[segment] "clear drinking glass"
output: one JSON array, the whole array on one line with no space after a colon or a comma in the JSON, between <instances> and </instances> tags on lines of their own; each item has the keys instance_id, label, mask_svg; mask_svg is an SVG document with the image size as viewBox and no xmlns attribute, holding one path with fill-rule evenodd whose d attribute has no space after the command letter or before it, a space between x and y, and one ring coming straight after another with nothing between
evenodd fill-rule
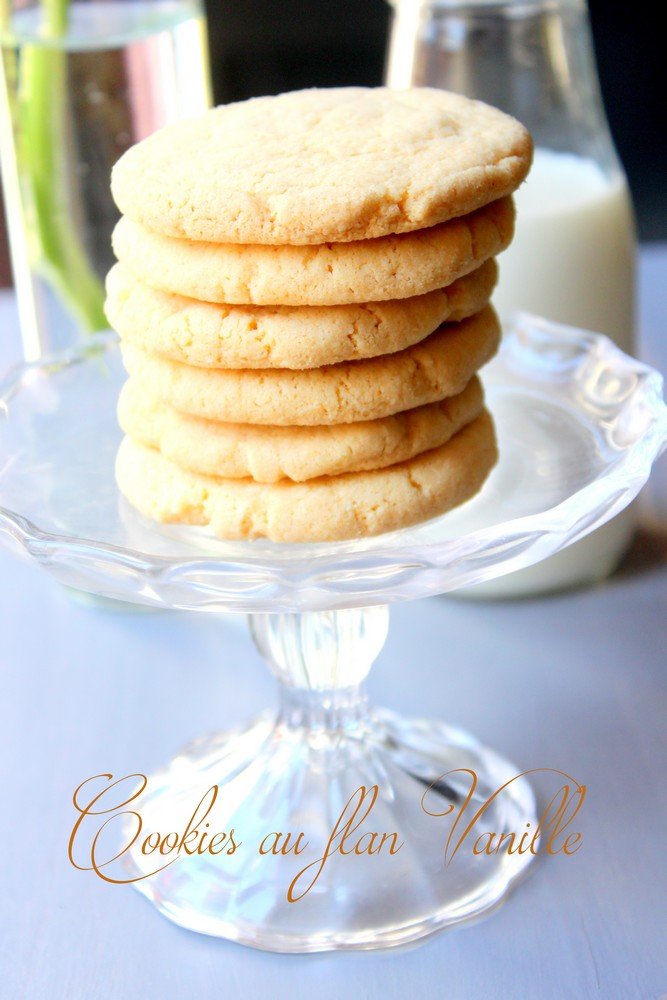
<instances>
[{"instance_id":1,"label":"clear drinking glass","mask_svg":"<svg viewBox=\"0 0 667 1000\"><path fill-rule=\"evenodd\" d=\"M633 353L635 252L636 242L632 209L626 179L613 145L600 94L585 0L395 0L387 69L387 84L398 89L418 84L440 87L488 102L512 114L529 128L536 143L535 160L527 181L516 194L517 222L515 239L500 261L500 281L493 300L503 315L518 308L571 325L607 334L625 351ZM487 585L484 594L508 596L591 582L611 572L629 542L634 522L632 510L589 539L530 570Z\"/></svg>"},{"instance_id":2,"label":"clear drinking glass","mask_svg":"<svg viewBox=\"0 0 667 1000\"><path fill-rule=\"evenodd\" d=\"M113 262L109 237L118 216L109 191L110 167L129 146L172 120L199 113L211 105L205 18L198 0L15 0L0 4L0 31L2 70L0 74L0 152L13 273L18 299L24 354L30 360L72 343L84 334L107 326L102 310L104 277Z\"/></svg>"}]
</instances>

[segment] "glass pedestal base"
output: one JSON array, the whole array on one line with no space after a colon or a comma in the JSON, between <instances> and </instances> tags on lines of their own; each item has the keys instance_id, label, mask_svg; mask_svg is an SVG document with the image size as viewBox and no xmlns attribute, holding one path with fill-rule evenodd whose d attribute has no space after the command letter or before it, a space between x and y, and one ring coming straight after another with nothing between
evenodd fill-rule
<instances>
[{"instance_id":1,"label":"glass pedestal base","mask_svg":"<svg viewBox=\"0 0 667 1000\"><path fill-rule=\"evenodd\" d=\"M529 866L537 846L533 796L519 770L456 729L429 722L408 722L383 713L367 713L361 686L386 636L387 614L377 603L411 599L460 589L536 563L574 542L621 511L637 494L667 440L667 415L659 374L622 354L604 338L520 314L505 333L499 354L484 372L488 403L498 427L500 461L477 498L448 515L383 536L314 545L218 541L199 528L156 527L120 501L112 472L120 435L114 409L124 374L115 337L95 337L65 356L21 367L0 388L0 531L3 542L66 584L104 597L175 610L251 613L254 641L284 689L278 717L196 744L150 781L133 820L143 828L129 852L130 878L171 919L192 929L268 949L293 952L400 945L489 910ZM410 681L417 684L419 640L416 636ZM455 652L442 635L442 663ZM109 862L128 860L127 851Z\"/></svg>"},{"instance_id":2,"label":"glass pedestal base","mask_svg":"<svg viewBox=\"0 0 667 1000\"><path fill-rule=\"evenodd\" d=\"M383 948L416 941L444 927L478 916L496 905L533 859L533 852L475 854L472 846L488 843L487 832L520 834L536 828L534 799L527 780L517 777L519 769L459 730L434 722L405 720L384 711L365 715L363 700L340 691L335 699L289 694L277 719L264 717L246 730L221 734L190 746L149 783L139 806L145 830L183 829L208 790L217 786L217 798L204 818L211 795L198 810L198 830L227 835L219 840L220 853L183 856L162 871L134 883L166 917L187 928L268 950L288 952ZM129 861L133 878L152 872L167 859L143 855L137 845ZM484 810L466 837L464 831L480 808Z\"/></svg>"}]
</instances>

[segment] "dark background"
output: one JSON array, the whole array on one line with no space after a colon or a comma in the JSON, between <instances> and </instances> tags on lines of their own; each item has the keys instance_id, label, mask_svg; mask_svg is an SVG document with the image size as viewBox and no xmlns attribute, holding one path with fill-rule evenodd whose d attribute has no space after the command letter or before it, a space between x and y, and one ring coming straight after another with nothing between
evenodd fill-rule
<instances>
[{"instance_id":1,"label":"dark background","mask_svg":"<svg viewBox=\"0 0 667 1000\"><path fill-rule=\"evenodd\" d=\"M207 6L216 103L309 86L381 85L390 11L387 0L282 0L209 0ZM667 199L664 187L664 167L667 156L665 121L665 77L657 67L665 63L665 48L645 3L619 3L612 0L590 0L589 4L602 88L613 135L630 180L643 240L667 238Z\"/></svg>"},{"instance_id":2,"label":"dark background","mask_svg":"<svg viewBox=\"0 0 667 1000\"><path fill-rule=\"evenodd\" d=\"M390 9L387 0L207 0L207 9L215 103L310 86L377 85L382 82ZM664 183L664 166L666 161L664 75L658 71L665 59L659 33L644 4L615 3L611 0L590 0L590 10L603 94L614 139L627 172L636 207L641 240L667 239L667 200ZM0 218L0 285L11 281Z\"/></svg>"}]
</instances>

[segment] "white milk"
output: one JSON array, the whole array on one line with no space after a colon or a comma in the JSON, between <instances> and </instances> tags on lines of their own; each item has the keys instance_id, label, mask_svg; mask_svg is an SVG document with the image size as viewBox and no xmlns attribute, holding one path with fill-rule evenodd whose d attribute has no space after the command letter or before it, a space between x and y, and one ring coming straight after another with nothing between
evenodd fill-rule
<instances>
[{"instance_id":1,"label":"white milk","mask_svg":"<svg viewBox=\"0 0 667 1000\"><path fill-rule=\"evenodd\" d=\"M492 301L501 312L521 308L557 321L608 334L623 350L631 351L633 346L635 236L628 189L622 173L607 177L594 161L538 149L528 179L515 195L517 214L516 232L512 245L500 258L500 280Z\"/></svg>"},{"instance_id":2,"label":"white milk","mask_svg":"<svg viewBox=\"0 0 667 1000\"><path fill-rule=\"evenodd\" d=\"M529 177L516 195L517 221L514 242L499 260L500 282L492 300L502 315L517 307L560 322L607 334L626 352L633 353L635 237L630 199L624 176L619 171L608 177L594 161L538 148ZM535 566L465 591L466 595L509 597L581 584L604 578L615 566L632 536L634 518L632 509L582 541Z\"/></svg>"}]
</instances>

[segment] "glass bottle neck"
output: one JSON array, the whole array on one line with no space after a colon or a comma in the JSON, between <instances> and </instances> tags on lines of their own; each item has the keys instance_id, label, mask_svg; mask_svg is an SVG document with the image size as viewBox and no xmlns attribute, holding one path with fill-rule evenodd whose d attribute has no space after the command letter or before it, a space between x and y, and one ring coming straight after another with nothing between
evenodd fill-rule
<instances>
[{"instance_id":1,"label":"glass bottle neck","mask_svg":"<svg viewBox=\"0 0 667 1000\"><path fill-rule=\"evenodd\" d=\"M558 152L565 152L596 161L607 173L619 168L602 105L586 3L582 0L427 0L395 0L386 75L388 86L400 89L411 86L431 86L450 90L490 103L520 120L531 132L537 146Z\"/></svg>"}]
</instances>

